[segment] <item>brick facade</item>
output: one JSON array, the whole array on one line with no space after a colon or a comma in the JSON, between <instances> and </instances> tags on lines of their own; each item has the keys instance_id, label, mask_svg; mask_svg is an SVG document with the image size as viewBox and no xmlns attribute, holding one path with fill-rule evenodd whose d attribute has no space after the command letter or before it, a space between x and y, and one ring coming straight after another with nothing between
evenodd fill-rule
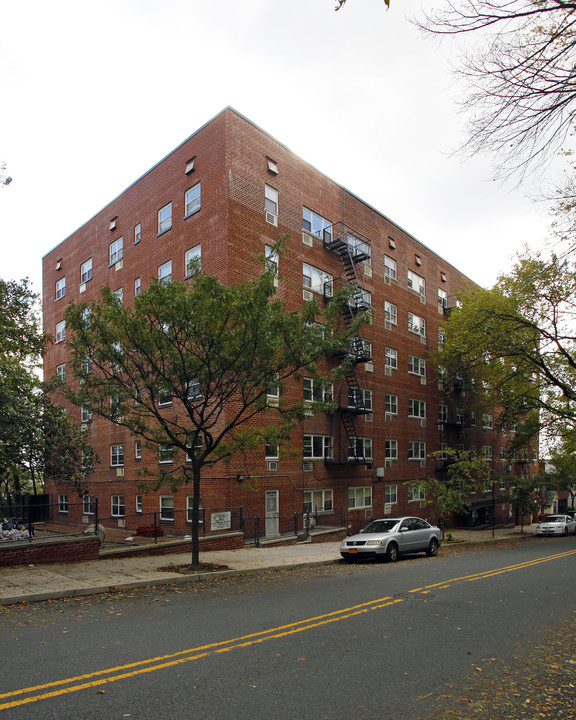
<instances>
[{"instance_id":1,"label":"brick facade","mask_svg":"<svg viewBox=\"0 0 576 720\"><path fill-rule=\"evenodd\" d=\"M340 257L325 248L322 238L303 229L303 207L342 230L367 240L371 248L371 262L357 262L356 269L361 286L371 293L374 321L361 332L372 345L372 360L355 365L359 387L372 392L372 412L354 417L358 437L371 439L373 462L326 464L320 459L304 465L301 457L288 456L272 471L261 450L207 473L201 490L205 508L242 508L243 516L265 515L265 491L279 491L279 514L286 517L303 510L303 491L332 490L333 508L342 510L345 524L362 525L368 517L390 512L435 518L432 510L409 498L408 482L429 476L436 471L435 461L408 459L409 443L424 442L426 454L459 441L447 425L438 425L439 404L447 404L449 419L455 421L456 405L442 397L436 369L426 355L436 347L445 312L438 302L439 289L450 298L472 282L456 268L350 192L330 180L229 107L205 125L43 258L44 328L54 335L67 301L95 300L103 283L123 291L124 304L132 301L137 277L143 290L162 264L171 261L173 279L185 279L185 252L201 244L202 270L230 284L255 277L261 270L260 256L281 235L288 235L287 248L280 263L278 292L291 308L304 303L303 262L332 276L335 284L346 282ZM100 515L109 514L112 495L124 495L126 516L135 514L136 480L139 463L151 464L144 449L142 461L135 459L135 441L127 432L95 416L89 424L89 438L101 460L90 476L90 492L99 498ZM334 456L346 456L348 440L340 416L316 415L303 420L300 431L292 434L292 450L302 452L303 434L333 435ZM483 428L480 418L476 427L466 429L466 446L491 447L496 471L501 468L498 459L506 440ZM159 511L159 495L174 495L174 510L184 512L189 489L143 494L142 514ZM67 359L64 341L51 345L44 364L47 378ZM370 488L372 502L358 509L349 509L349 487ZM265 185L278 192L277 226L266 220ZM186 217L185 192L200 182L201 208ZM110 466L110 445L124 443L124 466L119 470ZM158 211L172 202L172 227L159 234ZM408 330L409 313L425 321L426 331L420 335ZM409 417L409 401L425 401L425 418ZM407 287L409 271L425 280L425 294ZM110 244L123 237L123 259L110 262ZM425 376L409 371L409 355L426 361ZM386 440L396 440L399 459L386 463ZM397 322L384 322L385 300L397 306ZM397 352L397 369L385 370L386 347ZM385 414L386 394L397 395L397 414ZM166 533L186 533L186 522L176 520L167 524ZM498 521L507 521L510 513L507 502L495 507ZM346 406L347 386L334 387L335 399ZM81 283L81 266L91 259L91 278ZM56 300L56 282L65 277L65 296ZM397 502L385 508L386 492L395 487ZM389 279L384 264L395 261L396 277ZM68 407L68 412L81 420L80 408ZM286 390L302 396L301 383ZM135 243L135 226L141 229L140 241ZM239 474L253 482L238 482Z\"/></svg>"}]
</instances>

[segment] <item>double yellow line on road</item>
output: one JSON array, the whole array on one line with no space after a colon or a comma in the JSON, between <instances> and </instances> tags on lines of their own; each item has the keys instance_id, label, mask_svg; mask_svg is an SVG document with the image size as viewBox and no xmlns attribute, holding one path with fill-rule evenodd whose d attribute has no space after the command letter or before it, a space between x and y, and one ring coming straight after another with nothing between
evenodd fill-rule
<instances>
[{"instance_id":1,"label":"double yellow line on road","mask_svg":"<svg viewBox=\"0 0 576 720\"><path fill-rule=\"evenodd\" d=\"M298 621L266 630L219 642L188 649L131 663L0 694L0 710L12 708L82 690L92 688L168 668L184 663L254 645L270 640L284 637L404 602L406 598L397 598L387 596L325 614ZM460 577L411 590L406 594L427 593L434 589L445 589L458 582L482 580L502 574L528 568L541 563L563 558L576 554L576 549L543 558Z\"/></svg>"}]
</instances>

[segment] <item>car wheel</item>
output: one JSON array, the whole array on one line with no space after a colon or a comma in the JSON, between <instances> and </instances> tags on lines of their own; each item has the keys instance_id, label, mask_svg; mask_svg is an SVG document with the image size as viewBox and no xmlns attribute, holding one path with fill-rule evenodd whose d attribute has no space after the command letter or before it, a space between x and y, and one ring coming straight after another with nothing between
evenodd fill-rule
<instances>
[{"instance_id":1,"label":"car wheel","mask_svg":"<svg viewBox=\"0 0 576 720\"><path fill-rule=\"evenodd\" d=\"M438 552L438 542L435 538L431 538L430 542L426 551L427 556L432 557L433 557L437 556Z\"/></svg>"},{"instance_id":2,"label":"car wheel","mask_svg":"<svg viewBox=\"0 0 576 720\"><path fill-rule=\"evenodd\" d=\"M398 545L394 542L390 542L386 549L385 558L387 562L395 562L398 558L399 553L398 552Z\"/></svg>"}]
</instances>

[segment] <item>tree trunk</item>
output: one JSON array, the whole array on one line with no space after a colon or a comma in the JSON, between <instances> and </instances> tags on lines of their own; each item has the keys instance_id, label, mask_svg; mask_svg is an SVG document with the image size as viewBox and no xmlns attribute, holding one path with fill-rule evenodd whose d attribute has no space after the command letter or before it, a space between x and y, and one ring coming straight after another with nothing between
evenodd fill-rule
<instances>
[{"instance_id":1,"label":"tree trunk","mask_svg":"<svg viewBox=\"0 0 576 720\"><path fill-rule=\"evenodd\" d=\"M199 554L199 514L200 492L200 468L194 467L193 472L193 501L192 514L191 567L194 570L199 569L200 565Z\"/></svg>"}]
</instances>

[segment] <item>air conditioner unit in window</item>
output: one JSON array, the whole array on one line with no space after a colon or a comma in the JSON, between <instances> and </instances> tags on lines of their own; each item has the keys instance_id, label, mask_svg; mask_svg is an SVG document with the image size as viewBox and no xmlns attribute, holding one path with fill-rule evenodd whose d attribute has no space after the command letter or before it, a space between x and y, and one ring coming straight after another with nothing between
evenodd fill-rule
<instances>
[{"instance_id":1,"label":"air conditioner unit in window","mask_svg":"<svg viewBox=\"0 0 576 720\"><path fill-rule=\"evenodd\" d=\"M303 464L303 471L306 472L312 472L314 469L314 463L311 461L304 461Z\"/></svg>"},{"instance_id":2,"label":"air conditioner unit in window","mask_svg":"<svg viewBox=\"0 0 576 720\"><path fill-rule=\"evenodd\" d=\"M385 413L385 421L389 423L393 422L392 421L392 414L390 413Z\"/></svg>"},{"instance_id":3,"label":"air conditioner unit in window","mask_svg":"<svg viewBox=\"0 0 576 720\"><path fill-rule=\"evenodd\" d=\"M364 273L366 277L371 278L373 273L372 274L372 269L369 265L365 265L364 268Z\"/></svg>"},{"instance_id":4,"label":"air conditioner unit in window","mask_svg":"<svg viewBox=\"0 0 576 720\"><path fill-rule=\"evenodd\" d=\"M123 260L119 260L115 265L115 270L117 271L123 268Z\"/></svg>"},{"instance_id":5,"label":"air conditioner unit in window","mask_svg":"<svg viewBox=\"0 0 576 720\"><path fill-rule=\"evenodd\" d=\"M389 459L385 459L385 467L389 468L392 467L392 460L388 458Z\"/></svg>"},{"instance_id":6,"label":"air conditioner unit in window","mask_svg":"<svg viewBox=\"0 0 576 720\"><path fill-rule=\"evenodd\" d=\"M426 468L426 461L424 460L420 460L420 467L422 468Z\"/></svg>"},{"instance_id":7,"label":"air conditioner unit in window","mask_svg":"<svg viewBox=\"0 0 576 720\"><path fill-rule=\"evenodd\" d=\"M438 305L438 313L443 315L444 311L444 309L442 305Z\"/></svg>"},{"instance_id":8,"label":"air conditioner unit in window","mask_svg":"<svg viewBox=\"0 0 576 720\"><path fill-rule=\"evenodd\" d=\"M366 511L365 509L365 519L371 519L372 517L372 511L371 509L367 509Z\"/></svg>"},{"instance_id":9,"label":"air conditioner unit in window","mask_svg":"<svg viewBox=\"0 0 576 720\"><path fill-rule=\"evenodd\" d=\"M125 528L125 518L118 518L118 527L121 528Z\"/></svg>"},{"instance_id":10,"label":"air conditioner unit in window","mask_svg":"<svg viewBox=\"0 0 576 720\"><path fill-rule=\"evenodd\" d=\"M420 341L422 344L426 344L427 342L427 338L424 336L420 336Z\"/></svg>"},{"instance_id":11,"label":"air conditioner unit in window","mask_svg":"<svg viewBox=\"0 0 576 720\"><path fill-rule=\"evenodd\" d=\"M116 475L119 477L123 477L124 475L124 468L122 467L120 467L116 469Z\"/></svg>"},{"instance_id":12,"label":"air conditioner unit in window","mask_svg":"<svg viewBox=\"0 0 576 720\"><path fill-rule=\"evenodd\" d=\"M278 469L278 461L268 461L267 466L268 464L268 470L271 471L277 471Z\"/></svg>"},{"instance_id":13,"label":"air conditioner unit in window","mask_svg":"<svg viewBox=\"0 0 576 720\"><path fill-rule=\"evenodd\" d=\"M392 323L389 321L385 321L385 330L389 330L388 331L392 330Z\"/></svg>"},{"instance_id":14,"label":"air conditioner unit in window","mask_svg":"<svg viewBox=\"0 0 576 720\"><path fill-rule=\"evenodd\" d=\"M306 301L312 301L313 297L313 293L307 290L303 290L303 299Z\"/></svg>"},{"instance_id":15,"label":"air conditioner unit in window","mask_svg":"<svg viewBox=\"0 0 576 720\"><path fill-rule=\"evenodd\" d=\"M313 237L304 232L302 234L302 240L303 244L304 244L311 247L313 246Z\"/></svg>"},{"instance_id":16,"label":"air conditioner unit in window","mask_svg":"<svg viewBox=\"0 0 576 720\"><path fill-rule=\"evenodd\" d=\"M366 362L364 368L366 372L373 372L374 370L374 366L372 362Z\"/></svg>"},{"instance_id":17,"label":"air conditioner unit in window","mask_svg":"<svg viewBox=\"0 0 576 720\"><path fill-rule=\"evenodd\" d=\"M420 302L425 305L426 303L426 296L421 294L420 297Z\"/></svg>"},{"instance_id":18,"label":"air conditioner unit in window","mask_svg":"<svg viewBox=\"0 0 576 720\"><path fill-rule=\"evenodd\" d=\"M269 211L266 211L265 218L266 218L266 222L276 227L278 224L278 217L276 214Z\"/></svg>"},{"instance_id":19,"label":"air conditioner unit in window","mask_svg":"<svg viewBox=\"0 0 576 720\"><path fill-rule=\"evenodd\" d=\"M421 419L420 421L421 427L426 427L427 421L426 423L426 419Z\"/></svg>"},{"instance_id":20,"label":"air conditioner unit in window","mask_svg":"<svg viewBox=\"0 0 576 720\"><path fill-rule=\"evenodd\" d=\"M387 366L385 368L385 375L390 376L392 375L392 371L391 367Z\"/></svg>"},{"instance_id":21,"label":"air conditioner unit in window","mask_svg":"<svg viewBox=\"0 0 576 720\"><path fill-rule=\"evenodd\" d=\"M427 381L425 377L421 377L420 380L420 381L422 385L426 385L427 383Z\"/></svg>"},{"instance_id":22,"label":"air conditioner unit in window","mask_svg":"<svg viewBox=\"0 0 576 720\"><path fill-rule=\"evenodd\" d=\"M81 283L79 287L79 292L82 293L86 291L86 283Z\"/></svg>"},{"instance_id":23,"label":"air conditioner unit in window","mask_svg":"<svg viewBox=\"0 0 576 720\"><path fill-rule=\"evenodd\" d=\"M391 278L387 275L385 275L384 278L385 283L389 285L391 285Z\"/></svg>"}]
</instances>

